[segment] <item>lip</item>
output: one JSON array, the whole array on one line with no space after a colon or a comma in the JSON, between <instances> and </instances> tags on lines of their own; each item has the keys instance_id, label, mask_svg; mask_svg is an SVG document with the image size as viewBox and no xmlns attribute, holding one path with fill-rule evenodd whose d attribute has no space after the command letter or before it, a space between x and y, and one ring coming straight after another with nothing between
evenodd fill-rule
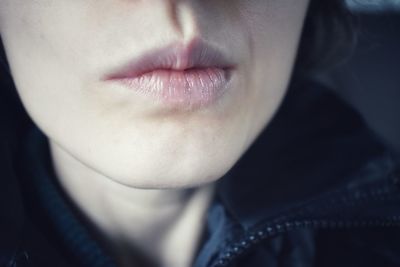
<instances>
[{"instance_id":1,"label":"lip","mask_svg":"<svg viewBox=\"0 0 400 267\"><path fill-rule=\"evenodd\" d=\"M103 80L109 82L116 82L121 84L130 89L147 96L151 99L162 103L168 106L176 108L183 108L204 107L216 102L226 91L229 87L232 72L235 67L231 60L219 50L201 40L200 38L195 38L186 45L179 43L173 43L164 47L148 51L141 55L127 62L120 67L104 75Z\"/></svg>"}]
</instances>

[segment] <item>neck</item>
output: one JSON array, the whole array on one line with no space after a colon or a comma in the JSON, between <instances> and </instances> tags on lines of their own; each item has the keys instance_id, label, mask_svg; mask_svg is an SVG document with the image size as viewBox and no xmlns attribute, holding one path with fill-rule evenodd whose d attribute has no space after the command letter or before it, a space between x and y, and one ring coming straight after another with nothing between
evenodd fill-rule
<instances>
[{"instance_id":1,"label":"neck","mask_svg":"<svg viewBox=\"0 0 400 267\"><path fill-rule=\"evenodd\" d=\"M54 168L58 179L61 186L74 203L95 227L101 238L109 248L120 266L131 266L137 263L137 255L145 259L153 259L155 265L183 267L190 265L198 245L203 229L205 215L211 200L213 192L213 185L208 185L192 189L140 189L124 185L102 175L80 162L50 140L50 147Z\"/></svg>"}]
</instances>

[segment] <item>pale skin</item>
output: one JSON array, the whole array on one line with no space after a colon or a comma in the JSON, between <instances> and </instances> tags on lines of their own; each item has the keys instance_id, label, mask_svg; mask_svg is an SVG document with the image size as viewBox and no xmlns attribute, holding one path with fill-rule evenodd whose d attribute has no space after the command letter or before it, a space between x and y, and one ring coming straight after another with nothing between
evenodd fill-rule
<instances>
[{"instance_id":1,"label":"pale skin","mask_svg":"<svg viewBox=\"0 0 400 267\"><path fill-rule=\"evenodd\" d=\"M158 265L180 267L190 266L204 225L204 217L212 197L214 183L226 173L247 150L274 115L287 89L309 0L150 0L146 1L128 0L0 0L0 32L18 93L29 115L49 139L53 163L59 180L63 188L97 228L120 266L135 266L135 259L128 251L140 251ZM151 48L162 46L173 41L187 43L194 38L201 38L224 51L236 65L232 84L228 94L217 104L189 111L168 110L136 95L122 87L104 83L100 78L105 71L126 59L138 55Z\"/></svg>"}]
</instances>

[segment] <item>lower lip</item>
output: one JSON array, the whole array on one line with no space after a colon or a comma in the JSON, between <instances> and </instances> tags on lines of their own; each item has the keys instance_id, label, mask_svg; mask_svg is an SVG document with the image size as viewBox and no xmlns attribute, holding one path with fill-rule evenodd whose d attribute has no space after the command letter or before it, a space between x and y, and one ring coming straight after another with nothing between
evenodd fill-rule
<instances>
[{"instance_id":1,"label":"lower lip","mask_svg":"<svg viewBox=\"0 0 400 267\"><path fill-rule=\"evenodd\" d=\"M121 83L131 89L151 98L155 101L159 101L165 105L173 108L186 109L190 109L209 106L217 101L226 92L229 87L231 69L227 68L214 68L202 68L183 70L176 70L164 69L156 70L131 78L120 78L113 80Z\"/></svg>"}]
</instances>

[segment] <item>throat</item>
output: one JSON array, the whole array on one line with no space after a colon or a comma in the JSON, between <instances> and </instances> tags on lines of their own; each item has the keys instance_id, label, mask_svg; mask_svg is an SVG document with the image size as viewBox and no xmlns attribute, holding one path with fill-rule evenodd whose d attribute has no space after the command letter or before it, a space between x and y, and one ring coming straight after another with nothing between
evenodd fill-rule
<instances>
[{"instance_id":1,"label":"throat","mask_svg":"<svg viewBox=\"0 0 400 267\"><path fill-rule=\"evenodd\" d=\"M153 266L190 267L199 245L204 229L206 214L212 198L214 190L214 186L208 185L184 193L179 203L174 202L163 205L159 202L157 206L152 206L148 209L124 208L126 209L111 209L106 212L109 218L113 218L110 224L111 228L105 229L113 243L115 253L121 266L132 266L136 265L140 262L146 262L146 265Z\"/></svg>"},{"instance_id":2,"label":"throat","mask_svg":"<svg viewBox=\"0 0 400 267\"><path fill-rule=\"evenodd\" d=\"M191 263L204 229L206 213L213 198L215 184L208 184L188 189L142 189L130 187L116 182L72 160L70 156L53 149L53 161L59 184L63 190L79 211L84 215L86 222L117 262L119 267L132 266L146 266L137 263L139 258L146 259L151 259L155 266L188 267Z\"/></svg>"}]
</instances>

